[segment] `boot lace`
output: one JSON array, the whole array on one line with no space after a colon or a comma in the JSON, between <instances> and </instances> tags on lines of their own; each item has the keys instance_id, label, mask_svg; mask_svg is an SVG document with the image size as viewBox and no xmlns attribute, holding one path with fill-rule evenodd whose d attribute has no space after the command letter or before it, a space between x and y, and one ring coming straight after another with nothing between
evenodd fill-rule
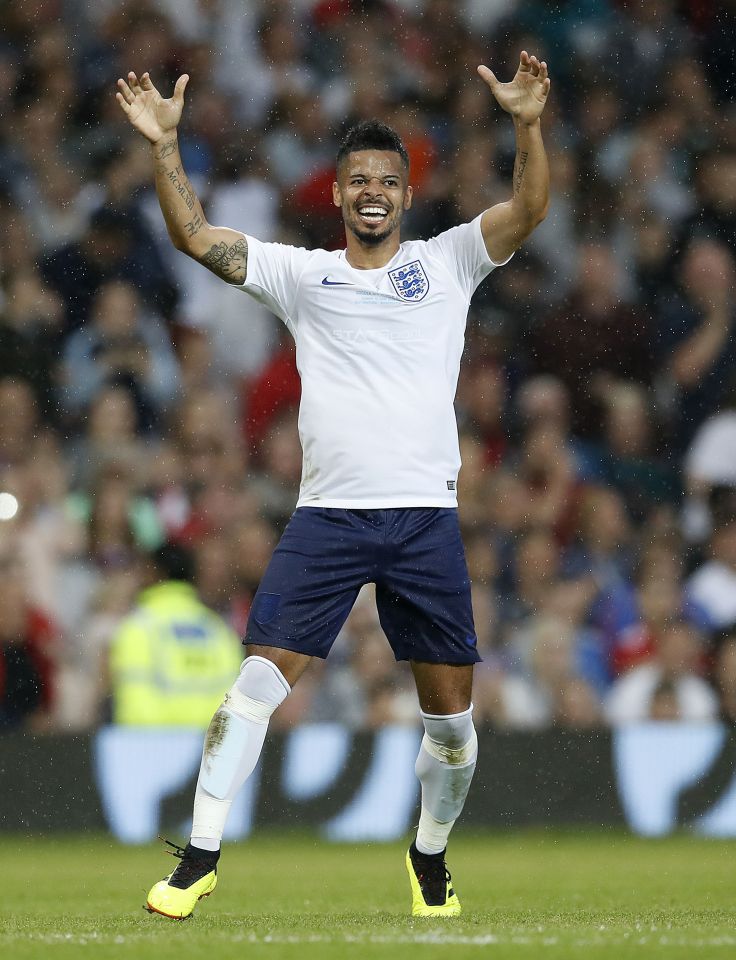
<instances>
[{"instance_id":1,"label":"boot lace","mask_svg":"<svg viewBox=\"0 0 736 960\"><path fill-rule=\"evenodd\" d=\"M200 857L195 857L190 854L186 847L182 847L168 840L161 838L172 849L165 851L180 860L170 877L168 881L169 885L181 889L186 889L216 868L216 858Z\"/></svg>"}]
</instances>

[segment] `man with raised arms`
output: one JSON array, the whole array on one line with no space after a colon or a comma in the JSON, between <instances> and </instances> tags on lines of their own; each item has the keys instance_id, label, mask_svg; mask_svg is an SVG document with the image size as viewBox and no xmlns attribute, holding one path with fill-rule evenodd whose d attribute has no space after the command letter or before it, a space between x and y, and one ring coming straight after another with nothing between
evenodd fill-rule
<instances>
[{"instance_id":1,"label":"man with raised arms","mask_svg":"<svg viewBox=\"0 0 736 960\"><path fill-rule=\"evenodd\" d=\"M477 72L515 124L517 148L511 199L428 241L400 242L400 221L413 202L408 155L397 133L378 121L362 122L349 131L338 151L333 197L345 223L346 247L338 251L310 250L260 241L244 232L210 225L182 166L176 131L182 112L188 76L180 76L171 99L162 98L147 72L118 80L117 100L135 129L150 141L160 204L173 244L227 282L249 293L280 317L294 336L302 389L299 423L304 465L298 503L256 594L245 635L246 660L207 731L195 797L192 834L175 871L149 891L148 909L177 919L190 915L199 899L215 890L221 836L232 800L258 761L269 720L314 657L326 657L362 586L374 582L380 620L397 660L410 661L425 731L415 768L421 787L421 811L417 834L406 855L415 917L455 916L461 909L444 863L447 839L467 795L478 754L471 700L473 664L478 661L467 571L457 517L456 485L460 462L453 404L469 303L476 286L497 266L504 264L547 213L548 170L539 121L550 89L547 65L523 51L513 81L501 84L485 65Z\"/></svg>"}]
</instances>

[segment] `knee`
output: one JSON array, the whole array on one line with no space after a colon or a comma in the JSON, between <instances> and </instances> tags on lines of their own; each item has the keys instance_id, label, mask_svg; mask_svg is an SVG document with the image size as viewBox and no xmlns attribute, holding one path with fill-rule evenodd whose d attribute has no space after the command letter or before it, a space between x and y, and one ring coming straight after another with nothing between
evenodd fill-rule
<instances>
[{"instance_id":1,"label":"knee","mask_svg":"<svg viewBox=\"0 0 736 960\"><path fill-rule=\"evenodd\" d=\"M290 686L279 669L273 662L259 656L251 656L244 660L238 677L226 697L224 705L239 715L256 722L267 723L273 713L291 691Z\"/></svg>"},{"instance_id":2,"label":"knee","mask_svg":"<svg viewBox=\"0 0 736 960\"><path fill-rule=\"evenodd\" d=\"M455 766L462 766L474 762L477 756L477 735L472 720L472 705L467 711L457 714L442 716L422 714L425 731L423 747L429 754L442 762Z\"/></svg>"}]
</instances>

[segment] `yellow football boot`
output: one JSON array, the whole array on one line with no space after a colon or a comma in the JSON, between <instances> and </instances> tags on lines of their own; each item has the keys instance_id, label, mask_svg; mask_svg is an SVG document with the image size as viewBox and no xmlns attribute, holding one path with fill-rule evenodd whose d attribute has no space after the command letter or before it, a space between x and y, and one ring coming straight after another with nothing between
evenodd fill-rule
<instances>
[{"instance_id":1,"label":"yellow football boot","mask_svg":"<svg viewBox=\"0 0 736 960\"><path fill-rule=\"evenodd\" d=\"M146 907L150 913L157 913L173 919L183 920L191 915L198 901L212 893L217 885L217 862L220 854L201 851L194 852L190 844L183 848L166 841L174 850L169 852L180 858L180 862L172 873L154 885L148 895Z\"/></svg>"},{"instance_id":2,"label":"yellow football boot","mask_svg":"<svg viewBox=\"0 0 736 960\"><path fill-rule=\"evenodd\" d=\"M462 908L453 888L450 874L446 867L444 856L444 852L434 855L425 855L419 852L413 842L406 856L406 865L410 880L412 895L412 916L444 918L458 916Z\"/></svg>"}]
</instances>

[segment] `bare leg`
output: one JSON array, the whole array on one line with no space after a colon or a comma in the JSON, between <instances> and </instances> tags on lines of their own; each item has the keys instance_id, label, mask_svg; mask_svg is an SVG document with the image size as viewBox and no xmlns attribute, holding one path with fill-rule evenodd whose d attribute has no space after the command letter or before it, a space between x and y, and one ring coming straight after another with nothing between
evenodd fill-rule
<instances>
[{"instance_id":1,"label":"bare leg","mask_svg":"<svg viewBox=\"0 0 736 960\"><path fill-rule=\"evenodd\" d=\"M292 688L309 665L313 658L309 656L288 650L275 647L262 645L248 644L246 648L246 657L257 656L272 661L286 679Z\"/></svg>"},{"instance_id":2,"label":"bare leg","mask_svg":"<svg viewBox=\"0 0 736 960\"><path fill-rule=\"evenodd\" d=\"M411 667L415 680L421 711L433 715L447 715L460 713L470 708L473 673L473 665L455 665L427 663L412 661Z\"/></svg>"}]
</instances>

